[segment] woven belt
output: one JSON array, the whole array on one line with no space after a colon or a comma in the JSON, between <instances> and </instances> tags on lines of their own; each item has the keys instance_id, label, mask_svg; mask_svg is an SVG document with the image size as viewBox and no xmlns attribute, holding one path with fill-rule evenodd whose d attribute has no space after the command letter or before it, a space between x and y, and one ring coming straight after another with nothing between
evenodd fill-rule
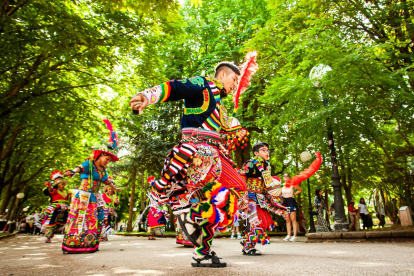
<instances>
[{"instance_id":1,"label":"woven belt","mask_svg":"<svg viewBox=\"0 0 414 276\"><path fill-rule=\"evenodd\" d=\"M200 128L184 128L182 129L183 139L188 140L193 139L210 140L217 143L220 143L221 139L220 138L220 133L212 130L208 130Z\"/></svg>"},{"instance_id":2,"label":"woven belt","mask_svg":"<svg viewBox=\"0 0 414 276\"><path fill-rule=\"evenodd\" d=\"M247 178L246 185L247 183L247 191L258 193L263 193L264 189L264 181L259 178Z\"/></svg>"}]
</instances>

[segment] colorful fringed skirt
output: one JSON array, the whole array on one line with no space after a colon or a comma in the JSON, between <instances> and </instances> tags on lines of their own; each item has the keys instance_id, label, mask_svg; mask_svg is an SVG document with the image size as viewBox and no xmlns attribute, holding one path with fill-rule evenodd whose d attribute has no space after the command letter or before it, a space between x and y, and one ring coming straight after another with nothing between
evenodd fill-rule
<instances>
[{"instance_id":1,"label":"colorful fringed skirt","mask_svg":"<svg viewBox=\"0 0 414 276\"><path fill-rule=\"evenodd\" d=\"M74 190L72 194L72 199L68 218L68 222L66 226L64 240L63 238L62 249L65 253L92 253L98 250L99 244L99 238L102 230L103 214L102 205L103 207L103 201L100 194L87 192L82 190Z\"/></svg>"},{"instance_id":2,"label":"colorful fringed skirt","mask_svg":"<svg viewBox=\"0 0 414 276\"><path fill-rule=\"evenodd\" d=\"M164 237L165 235L165 225L158 225L154 226L150 226L149 228L149 232L150 232L152 236L160 236Z\"/></svg>"}]
</instances>

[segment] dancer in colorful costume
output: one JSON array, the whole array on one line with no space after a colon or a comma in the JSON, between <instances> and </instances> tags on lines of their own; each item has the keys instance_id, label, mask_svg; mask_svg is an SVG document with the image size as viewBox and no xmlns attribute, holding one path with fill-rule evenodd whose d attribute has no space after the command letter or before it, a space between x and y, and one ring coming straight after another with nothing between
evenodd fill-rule
<instances>
[{"instance_id":1,"label":"dancer in colorful costume","mask_svg":"<svg viewBox=\"0 0 414 276\"><path fill-rule=\"evenodd\" d=\"M184 246L185 247L193 247L193 244L188 238L182 229L182 228L179 222L178 223L178 219L176 219L176 244L179 244Z\"/></svg>"},{"instance_id":2,"label":"dancer in colorful costume","mask_svg":"<svg viewBox=\"0 0 414 276\"><path fill-rule=\"evenodd\" d=\"M149 240L156 240L155 236L159 236L164 237L165 235L166 218L168 217L168 211L167 213L164 209L157 207L150 207L148 215L148 226L150 227L150 231L151 235L150 234Z\"/></svg>"},{"instance_id":3,"label":"dancer in colorful costume","mask_svg":"<svg viewBox=\"0 0 414 276\"><path fill-rule=\"evenodd\" d=\"M233 167L233 163L228 150L232 149L235 143L242 141L247 134L236 119L227 116L227 112L221 100L236 89L240 73L239 68L229 62L223 62L216 66L214 78L198 76L183 80L172 80L142 92L133 97L130 103L131 108L141 113L148 104L153 104L184 99L184 114L181 121L182 133L182 141L167 155L160 179L152 183L153 190L151 194L159 203L170 202L174 215L179 215L178 219L186 235L195 245L194 249L192 266L217 267L227 266L211 250L211 245L216 228L225 230L232 223L237 207L237 200L246 189L246 183Z\"/></svg>"},{"instance_id":4,"label":"dancer in colorful costume","mask_svg":"<svg viewBox=\"0 0 414 276\"><path fill-rule=\"evenodd\" d=\"M263 245L270 244L270 239L265 230L273 230L275 223L271 217L270 212L286 217L290 210L281 204L277 195L278 191L275 187L281 183L271 176L269 160L269 147L267 143L260 142L253 146L253 152L255 156L243 165L242 174L246 179L247 187L247 193L243 199L243 203L239 208L247 211L247 225L245 228L245 237L241 243L243 246L242 254L253 256L261 255L260 251L255 249L255 245L259 242ZM273 194L269 193L270 190Z\"/></svg>"},{"instance_id":5,"label":"dancer in colorful costume","mask_svg":"<svg viewBox=\"0 0 414 276\"><path fill-rule=\"evenodd\" d=\"M59 228L65 225L68 217L69 195L68 191L66 189L67 181L63 179L64 174L61 172L56 170L51 174L50 178L53 182L53 187L51 182L47 181L43 190L43 192L45 195L50 197L50 204L45 210L45 217L42 227L45 233L46 243L51 243L51 240L54 236L54 231Z\"/></svg>"},{"instance_id":6,"label":"dancer in colorful costume","mask_svg":"<svg viewBox=\"0 0 414 276\"><path fill-rule=\"evenodd\" d=\"M104 192L102 195L103 199L105 203L103 208L104 214L104 218L103 227L100 240L103 241L108 241L109 237L112 233L115 228L116 218L116 210L119 205L119 198L116 191L109 185L108 185L104 187ZM112 179L111 177L108 178Z\"/></svg>"},{"instance_id":7,"label":"dancer in colorful costume","mask_svg":"<svg viewBox=\"0 0 414 276\"><path fill-rule=\"evenodd\" d=\"M120 189L113 185L113 181L108 175L106 168L109 162L120 160L109 150L117 147L117 137L109 121L104 120L110 131L110 142L114 143L106 149L93 150L91 157L87 158L85 162L78 166L73 170L66 170L65 174L71 177L78 173L80 174L81 184L77 189L73 190L68 221L65 230L65 234L62 245L63 253L92 253L98 250L100 237L102 229L104 216L103 208L105 203L99 190L102 184L111 186L118 193Z\"/></svg>"}]
</instances>

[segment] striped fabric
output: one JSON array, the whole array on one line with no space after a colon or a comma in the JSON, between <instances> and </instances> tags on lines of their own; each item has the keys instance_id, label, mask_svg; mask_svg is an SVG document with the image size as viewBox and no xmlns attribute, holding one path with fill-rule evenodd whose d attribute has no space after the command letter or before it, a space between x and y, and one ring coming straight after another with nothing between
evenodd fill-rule
<instances>
[{"instance_id":1,"label":"striped fabric","mask_svg":"<svg viewBox=\"0 0 414 276\"><path fill-rule=\"evenodd\" d=\"M169 80L168 82L166 82L162 84L161 83L162 91L161 95L160 97L160 101L158 102L163 102L167 101L168 97L169 99L171 89Z\"/></svg>"},{"instance_id":2,"label":"striped fabric","mask_svg":"<svg viewBox=\"0 0 414 276\"><path fill-rule=\"evenodd\" d=\"M204 139L209 139L214 141L218 143L220 143L220 134L217 132L213 130L209 130L200 128L184 128L183 130L182 128L183 139L187 139L187 140L191 138Z\"/></svg>"},{"instance_id":3,"label":"striped fabric","mask_svg":"<svg viewBox=\"0 0 414 276\"><path fill-rule=\"evenodd\" d=\"M218 109L216 108L212 113L206 120L202 125L203 128L206 129L217 131L220 131L221 127L220 117Z\"/></svg>"},{"instance_id":4,"label":"striped fabric","mask_svg":"<svg viewBox=\"0 0 414 276\"><path fill-rule=\"evenodd\" d=\"M168 183L172 180L173 176L178 174L190 160L196 151L196 146L191 143L187 142L187 143L183 142L173 148L173 149L167 157L168 161L166 166L162 172L162 178L154 182L153 185L157 192L162 193L164 192L166 187Z\"/></svg>"},{"instance_id":5,"label":"striped fabric","mask_svg":"<svg viewBox=\"0 0 414 276\"><path fill-rule=\"evenodd\" d=\"M240 197L242 193L246 191L246 183L243 178L236 170L232 165L234 164L228 159L221 155L220 156L220 157L222 165L222 171L221 175L218 180L219 181L227 188L231 189L232 188L237 192L239 197Z\"/></svg>"},{"instance_id":6,"label":"striped fabric","mask_svg":"<svg viewBox=\"0 0 414 276\"><path fill-rule=\"evenodd\" d=\"M256 206L256 210L257 214L258 217L261 222L259 225L261 228L266 229L272 230L274 223L272 218L268 210L262 208L258 206Z\"/></svg>"}]
</instances>

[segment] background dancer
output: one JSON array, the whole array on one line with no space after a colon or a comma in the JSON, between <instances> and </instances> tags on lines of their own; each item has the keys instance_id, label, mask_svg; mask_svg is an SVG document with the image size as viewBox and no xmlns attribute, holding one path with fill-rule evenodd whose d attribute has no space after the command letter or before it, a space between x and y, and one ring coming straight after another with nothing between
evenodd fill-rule
<instances>
[{"instance_id":1,"label":"background dancer","mask_svg":"<svg viewBox=\"0 0 414 276\"><path fill-rule=\"evenodd\" d=\"M69 193L66 189L67 181L63 179L64 174L61 172L56 170L51 174L50 178L53 182L53 187L51 182L47 181L43 190L44 194L50 197L50 204L45 210L45 218L43 222L43 227L45 234L46 239L45 243L51 243L51 240L54 236L54 232L59 228L63 227L66 223L68 216L68 209L70 197Z\"/></svg>"},{"instance_id":2,"label":"background dancer","mask_svg":"<svg viewBox=\"0 0 414 276\"><path fill-rule=\"evenodd\" d=\"M271 189L281 183L271 177L269 159L269 147L267 143L260 142L253 146L253 152L255 156L243 165L242 174L246 179L247 187L247 193L244 198L244 208L241 206L242 209L247 209L247 225L245 229L245 237L241 243L243 247L242 251L244 255L256 256L261 255L260 251L255 249L255 245L259 242L263 245L270 244L270 238L267 234L266 230L272 230L275 224L269 212L285 217L289 215L289 210L281 204L277 198L267 193L267 189Z\"/></svg>"},{"instance_id":3,"label":"background dancer","mask_svg":"<svg viewBox=\"0 0 414 276\"><path fill-rule=\"evenodd\" d=\"M98 193L101 184L109 184L114 190L119 191L113 184L113 180L109 178L106 168L109 162L119 160L114 154L107 150L102 149L100 150L93 150L91 157L73 170L66 170L65 173L68 176L74 176L76 172L80 174L81 184L72 194L72 198L68 220L62 245L62 249L64 253L83 253L88 252L92 253L98 250L99 246L99 240L102 229L102 224L104 216L103 211L104 202L100 193Z\"/></svg>"},{"instance_id":4,"label":"background dancer","mask_svg":"<svg viewBox=\"0 0 414 276\"><path fill-rule=\"evenodd\" d=\"M168 212L167 212L163 209L159 207L150 207L148 215L148 225L150 228L150 235L149 240L156 240L155 236L159 236L163 237L165 236L165 232L166 220L168 216Z\"/></svg>"},{"instance_id":5,"label":"background dancer","mask_svg":"<svg viewBox=\"0 0 414 276\"><path fill-rule=\"evenodd\" d=\"M219 228L224 230L232 223L234 214L237 209L237 199L245 190L245 182L233 167L233 163L227 149L233 148L234 143L244 138L246 134L236 119L227 116L227 111L222 102L222 98L228 95L237 88L238 79L240 75L244 76L243 82L246 86L239 89L245 89L249 83L248 79L254 71L252 67L246 67L242 75L236 65L226 62L222 62L215 69L215 78L209 78L198 76L183 80L172 80L142 92L133 97L130 103L131 108L141 113L148 104L154 104L169 101L176 101L184 99L184 114L181 121L183 139L168 155L165 161L160 180L152 182L153 191L151 195L160 203L170 201L174 215L180 215L179 220L185 233L195 246L192 266L219 267L227 266L210 250L215 230ZM255 54L250 59L246 64L255 64ZM225 139L230 136L235 139Z\"/></svg>"},{"instance_id":6,"label":"background dancer","mask_svg":"<svg viewBox=\"0 0 414 276\"><path fill-rule=\"evenodd\" d=\"M115 226L116 222L116 209L118 208L119 204L119 198L116 191L109 185L104 186L104 192L102 195L102 197L105 203L103 208L104 214L103 228L102 231L100 241L108 241L109 237L116 228ZM112 180L111 176L109 178Z\"/></svg>"}]
</instances>

